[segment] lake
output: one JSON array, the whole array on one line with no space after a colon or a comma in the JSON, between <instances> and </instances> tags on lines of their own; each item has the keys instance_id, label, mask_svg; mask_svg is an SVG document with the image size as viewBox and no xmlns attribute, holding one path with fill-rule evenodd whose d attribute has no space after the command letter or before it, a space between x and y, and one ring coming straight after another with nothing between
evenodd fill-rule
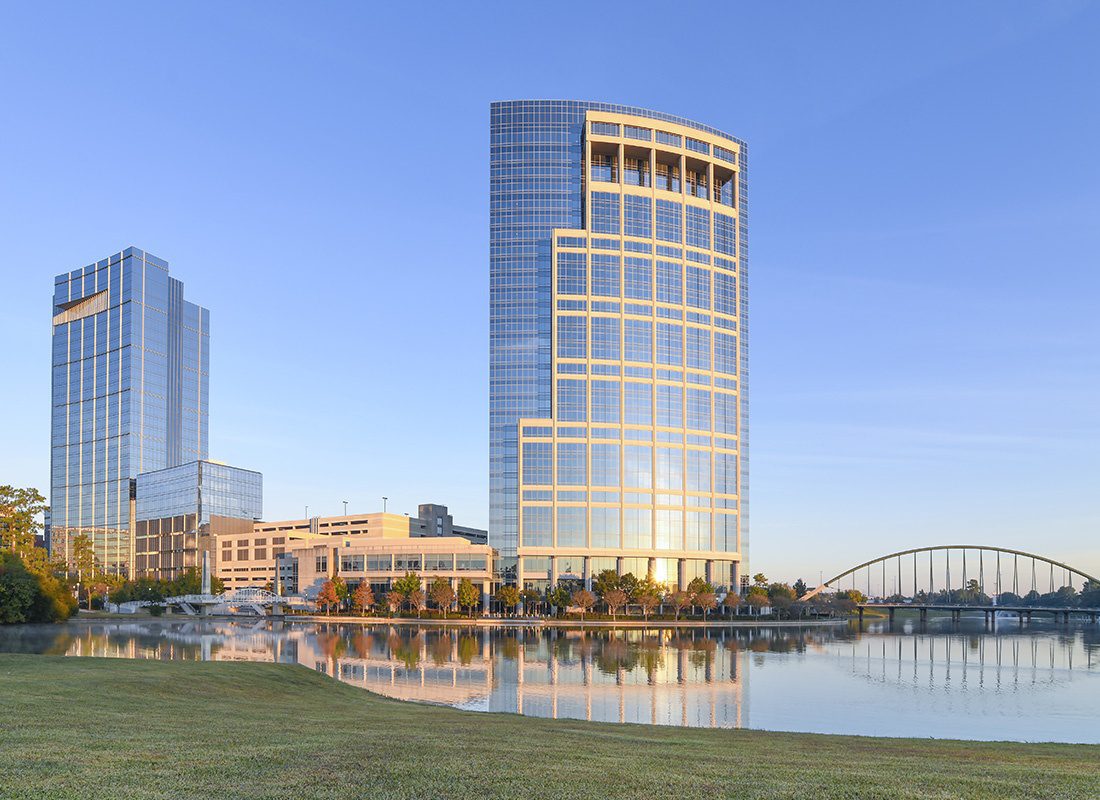
<instances>
[{"instance_id":1,"label":"lake","mask_svg":"<svg viewBox=\"0 0 1100 800\"><path fill-rule=\"evenodd\" d=\"M559 628L402 626L177 618L73 621L66 624L0 627L0 651L173 660L269 661L302 664L359 687L402 700L438 703L468 710L619 722L891 736L1031 741L1100 742L1100 626L1035 623L1021 628L1016 621L1000 620L988 631L980 618L952 626L948 619L931 621L924 631L908 621L891 630L885 622L835 627L761 627L625 630Z\"/></svg>"}]
</instances>

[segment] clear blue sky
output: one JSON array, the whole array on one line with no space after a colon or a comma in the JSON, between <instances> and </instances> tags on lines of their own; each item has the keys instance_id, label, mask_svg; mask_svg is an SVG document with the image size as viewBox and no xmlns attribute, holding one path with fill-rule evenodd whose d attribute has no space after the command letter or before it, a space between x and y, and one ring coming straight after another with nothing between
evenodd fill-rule
<instances>
[{"instance_id":1,"label":"clear blue sky","mask_svg":"<svg viewBox=\"0 0 1100 800\"><path fill-rule=\"evenodd\" d=\"M810 578L899 547L962 540L1018 546L1100 570L1100 4L999 2L987 3L460 4L315 4L7 3L0 7L0 103L3 389L0 393L0 482L48 487L49 311L52 277L134 244L168 260L190 299L212 308L212 457L264 472L267 518L356 509L414 511L417 501L447 502L463 524L487 524L487 274L488 104L496 98L579 98L628 103L684 115L735 133L750 143L752 566L778 578Z\"/></svg>"}]
</instances>

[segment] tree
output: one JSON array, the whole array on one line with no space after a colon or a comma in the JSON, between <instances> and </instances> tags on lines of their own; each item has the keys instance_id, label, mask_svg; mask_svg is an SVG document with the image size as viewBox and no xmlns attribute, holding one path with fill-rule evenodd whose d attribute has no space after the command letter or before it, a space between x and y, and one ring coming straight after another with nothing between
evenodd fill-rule
<instances>
[{"instance_id":1,"label":"tree","mask_svg":"<svg viewBox=\"0 0 1100 800\"><path fill-rule=\"evenodd\" d=\"M741 597L736 591L728 591L723 600L723 606L730 612L731 616L735 615L741 603Z\"/></svg>"},{"instance_id":2,"label":"tree","mask_svg":"<svg viewBox=\"0 0 1100 800\"><path fill-rule=\"evenodd\" d=\"M629 572L622 575L619 580L619 588L623 590L627 595L628 599L634 597L639 583L638 578L632 573Z\"/></svg>"},{"instance_id":3,"label":"tree","mask_svg":"<svg viewBox=\"0 0 1100 800\"><path fill-rule=\"evenodd\" d=\"M761 587L765 587L768 585L768 581L766 577L763 573L758 573L753 576L753 581L755 586Z\"/></svg>"},{"instance_id":4,"label":"tree","mask_svg":"<svg viewBox=\"0 0 1100 800\"><path fill-rule=\"evenodd\" d=\"M91 538L86 534L81 533L72 538L72 564L80 583L93 580L98 572L98 562L95 555Z\"/></svg>"},{"instance_id":5,"label":"tree","mask_svg":"<svg viewBox=\"0 0 1100 800\"><path fill-rule=\"evenodd\" d=\"M362 580L356 588L353 594L353 603L355 607L359 609L360 615L365 615L368 608L374 604L374 596L369 582Z\"/></svg>"},{"instance_id":6,"label":"tree","mask_svg":"<svg viewBox=\"0 0 1100 800\"><path fill-rule=\"evenodd\" d=\"M456 594L451 585L450 581L442 577L437 577L432 583L429 589L429 595L432 601L442 612L445 620L447 617L447 613L452 603L454 602Z\"/></svg>"},{"instance_id":7,"label":"tree","mask_svg":"<svg viewBox=\"0 0 1100 800\"><path fill-rule=\"evenodd\" d=\"M392 614L398 612L405 601L405 595L397 589L391 589L386 596L386 602Z\"/></svg>"},{"instance_id":8,"label":"tree","mask_svg":"<svg viewBox=\"0 0 1100 800\"><path fill-rule=\"evenodd\" d=\"M770 601L766 594L767 593L752 591L759 587L753 586L746 599L746 602L759 613L760 609L768 605Z\"/></svg>"},{"instance_id":9,"label":"tree","mask_svg":"<svg viewBox=\"0 0 1100 800\"><path fill-rule=\"evenodd\" d=\"M411 591L406 595L406 599L411 609L415 610L419 619L424 605L425 597L424 592L418 588Z\"/></svg>"},{"instance_id":10,"label":"tree","mask_svg":"<svg viewBox=\"0 0 1100 800\"><path fill-rule=\"evenodd\" d=\"M24 559L35 546L36 533L42 528L36 517L48 510L45 499L36 488L18 488L4 484L0 489L0 549L11 550Z\"/></svg>"},{"instance_id":11,"label":"tree","mask_svg":"<svg viewBox=\"0 0 1100 800\"><path fill-rule=\"evenodd\" d=\"M0 623L53 622L68 619L76 610L77 604L65 584L52 574L37 575L28 571L17 553L10 551L0 551Z\"/></svg>"},{"instance_id":12,"label":"tree","mask_svg":"<svg viewBox=\"0 0 1100 800\"><path fill-rule=\"evenodd\" d=\"M331 578L337 598L338 608L343 609L349 596L349 590L346 580L338 575Z\"/></svg>"},{"instance_id":13,"label":"tree","mask_svg":"<svg viewBox=\"0 0 1100 800\"><path fill-rule=\"evenodd\" d=\"M411 572L407 572L404 576L393 581L391 588L396 591L407 597L412 591L421 589L421 581L419 576Z\"/></svg>"},{"instance_id":14,"label":"tree","mask_svg":"<svg viewBox=\"0 0 1100 800\"><path fill-rule=\"evenodd\" d=\"M681 590L676 590L669 595L668 599L675 609L675 619L678 620L680 613L692 603L693 597L689 592Z\"/></svg>"},{"instance_id":15,"label":"tree","mask_svg":"<svg viewBox=\"0 0 1100 800\"><path fill-rule=\"evenodd\" d=\"M615 570L608 569L600 572L593 581L593 589L598 596L604 597L608 591L620 588L620 579Z\"/></svg>"},{"instance_id":16,"label":"tree","mask_svg":"<svg viewBox=\"0 0 1100 800\"><path fill-rule=\"evenodd\" d=\"M510 609L514 609L518 604L520 599L517 587L510 585L502 585L497 592L495 598L500 605L505 609L506 613Z\"/></svg>"},{"instance_id":17,"label":"tree","mask_svg":"<svg viewBox=\"0 0 1100 800\"><path fill-rule=\"evenodd\" d=\"M481 591L467 578L462 578L459 583L457 594L457 599L459 606L467 609L468 613L472 614L472 609L481 602Z\"/></svg>"},{"instance_id":18,"label":"tree","mask_svg":"<svg viewBox=\"0 0 1100 800\"><path fill-rule=\"evenodd\" d=\"M1079 599L1079 606L1085 608L1095 608L1100 607L1100 582L1088 581L1083 586Z\"/></svg>"},{"instance_id":19,"label":"tree","mask_svg":"<svg viewBox=\"0 0 1100 800\"><path fill-rule=\"evenodd\" d=\"M712 591L699 593L695 597L695 603L702 608L705 621L707 618L708 612L714 609L717 605L717 599L716 594Z\"/></svg>"},{"instance_id":20,"label":"tree","mask_svg":"<svg viewBox=\"0 0 1100 800\"><path fill-rule=\"evenodd\" d=\"M592 592L582 588L573 592L570 599L570 605L581 608L581 618L584 619L585 613L596 603L596 597Z\"/></svg>"},{"instance_id":21,"label":"tree","mask_svg":"<svg viewBox=\"0 0 1100 800\"><path fill-rule=\"evenodd\" d=\"M793 601L796 595L793 589L787 585L782 583L773 583L768 586L767 593L769 599L774 600L781 598L785 598Z\"/></svg>"},{"instance_id":22,"label":"tree","mask_svg":"<svg viewBox=\"0 0 1100 800\"><path fill-rule=\"evenodd\" d=\"M322 585L316 599L316 603L319 611L323 607L328 615L330 614L332 606L338 602L338 597L332 580L326 580Z\"/></svg>"},{"instance_id":23,"label":"tree","mask_svg":"<svg viewBox=\"0 0 1100 800\"><path fill-rule=\"evenodd\" d=\"M696 577L691 580L688 585L686 591L694 596L705 592L714 592L714 587L702 577Z\"/></svg>"},{"instance_id":24,"label":"tree","mask_svg":"<svg viewBox=\"0 0 1100 800\"><path fill-rule=\"evenodd\" d=\"M603 598L614 620L617 616L617 612L625 605L629 598L626 592L620 588L616 588L610 590L604 594Z\"/></svg>"},{"instance_id":25,"label":"tree","mask_svg":"<svg viewBox=\"0 0 1100 800\"><path fill-rule=\"evenodd\" d=\"M645 621L648 621L648 616L660 603L660 594L652 588L639 589L639 593L634 596L634 601L641 607Z\"/></svg>"},{"instance_id":26,"label":"tree","mask_svg":"<svg viewBox=\"0 0 1100 800\"><path fill-rule=\"evenodd\" d=\"M802 597L808 592L808 588L805 582L800 577L793 586L793 589L798 599Z\"/></svg>"},{"instance_id":27,"label":"tree","mask_svg":"<svg viewBox=\"0 0 1100 800\"><path fill-rule=\"evenodd\" d=\"M527 588L520 592L520 598L524 605L525 612L529 615L533 613L537 613L537 606L542 600L541 594L537 591L531 588Z\"/></svg>"},{"instance_id":28,"label":"tree","mask_svg":"<svg viewBox=\"0 0 1100 800\"><path fill-rule=\"evenodd\" d=\"M560 615L562 611L569 605L570 599L570 591L563 585L559 584L547 592L547 602L556 609L556 613Z\"/></svg>"}]
</instances>

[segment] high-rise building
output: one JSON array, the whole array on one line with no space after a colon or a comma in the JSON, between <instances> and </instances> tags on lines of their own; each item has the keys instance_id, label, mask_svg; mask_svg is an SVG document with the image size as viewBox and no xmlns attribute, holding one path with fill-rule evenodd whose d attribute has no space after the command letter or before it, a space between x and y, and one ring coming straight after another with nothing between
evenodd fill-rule
<instances>
[{"instance_id":1,"label":"high-rise building","mask_svg":"<svg viewBox=\"0 0 1100 800\"><path fill-rule=\"evenodd\" d=\"M719 586L735 587L747 552L747 151L744 143L720 130L672 115L606 103L522 100L494 103L491 108L490 247L490 543L500 551L501 579L540 588L566 578L588 580L606 568L683 586L698 575Z\"/></svg>"},{"instance_id":2,"label":"high-rise building","mask_svg":"<svg viewBox=\"0 0 1100 800\"><path fill-rule=\"evenodd\" d=\"M129 574L134 557L132 502L133 482L138 474L203 459L208 457L209 311L184 300L184 283L169 276L167 262L133 247L95 263L55 277L52 308L53 350L51 445L51 554L71 559L73 536L87 534L100 568L115 574Z\"/></svg>"}]
</instances>

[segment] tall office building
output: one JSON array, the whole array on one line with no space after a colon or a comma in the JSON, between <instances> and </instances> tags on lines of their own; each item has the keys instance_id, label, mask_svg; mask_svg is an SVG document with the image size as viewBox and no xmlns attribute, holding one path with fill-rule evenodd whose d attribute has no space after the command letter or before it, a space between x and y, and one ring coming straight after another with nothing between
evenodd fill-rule
<instances>
[{"instance_id":1,"label":"tall office building","mask_svg":"<svg viewBox=\"0 0 1100 800\"><path fill-rule=\"evenodd\" d=\"M128 574L134 559L132 483L138 474L208 458L209 311L184 300L184 283L169 276L168 263L133 247L95 263L54 278L53 321L51 456L51 554L71 559L73 536L87 533L101 568L114 574Z\"/></svg>"},{"instance_id":2,"label":"tall office building","mask_svg":"<svg viewBox=\"0 0 1100 800\"><path fill-rule=\"evenodd\" d=\"M720 586L736 586L747 549L747 260L746 147L740 140L708 126L659 112L602 103L522 100L494 103L491 108L490 286L490 543L501 551L502 579L541 588L564 578L589 579L606 568L683 586L699 575Z\"/></svg>"}]
</instances>

